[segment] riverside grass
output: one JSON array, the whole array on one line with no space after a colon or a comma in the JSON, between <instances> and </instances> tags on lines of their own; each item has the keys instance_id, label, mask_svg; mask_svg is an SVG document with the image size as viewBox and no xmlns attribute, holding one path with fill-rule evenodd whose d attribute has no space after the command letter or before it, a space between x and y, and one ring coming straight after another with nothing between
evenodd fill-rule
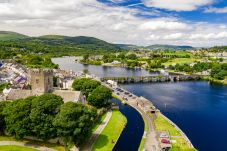
<instances>
[{"instance_id":1,"label":"riverside grass","mask_svg":"<svg viewBox=\"0 0 227 151\"><path fill-rule=\"evenodd\" d=\"M19 146L11 145L3 145L5 146L0 146L0 151L39 151L37 150L32 148Z\"/></svg>"},{"instance_id":2,"label":"riverside grass","mask_svg":"<svg viewBox=\"0 0 227 151\"><path fill-rule=\"evenodd\" d=\"M197 151L196 149L192 148L189 147L186 141L183 137L180 131L176 129L173 125L162 116L159 114L157 114L157 119L154 120L154 123L156 130L161 132L162 131L167 131L169 133L171 140L175 140L176 142L177 143L172 143L172 149L171 147L170 151Z\"/></svg>"},{"instance_id":3,"label":"riverside grass","mask_svg":"<svg viewBox=\"0 0 227 151\"><path fill-rule=\"evenodd\" d=\"M121 134L127 122L127 120L125 116L119 111L117 110L113 110L112 115L109 122L108 123L102 132L99 136L92 149L92 151L111 151L114 147L114 146Z\"/></svg>"}]
</instances>

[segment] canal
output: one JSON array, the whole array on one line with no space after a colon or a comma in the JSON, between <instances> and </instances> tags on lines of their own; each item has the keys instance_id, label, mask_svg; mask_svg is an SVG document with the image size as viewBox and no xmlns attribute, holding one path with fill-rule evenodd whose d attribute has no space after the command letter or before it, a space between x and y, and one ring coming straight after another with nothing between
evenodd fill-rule
<instances>
[{"instance_id":1,"label":"canal","mask_svg":"<svg viewBox=\"0 0 227 151\"><path fill-rule=\"evenodd\" d=\"M112 102L118 105L119 107L120 112L127 118L127 123L124 130L123 131L114 148L113 151L138 151L141 139L142 139L144 131L144 124L142 116L133 108L131 106L122 104L121 101L120 101L116 99L112 99Z\"/></svg>"},{"instance_id":2,"label":"canal","mask_svg":"<svg viewBox=\"0 0 227 151\"><path fill-rule=\"evenodd\" d=\"M147 98L153 102L155 106L159 108L163 113L175 123L184 131L191 141L196 148L200 151L227 151L226 139L227 133L227 87L218 85L210 85L208 82L200 81L192 82L164 83L128 84L122 86L125 88L139 96L143 96ZM59 64L60 68L67 70L81 71L85 69L88 69L90 73L95 74L101 77L112 76L133 76L148 75L152 74L147 71L143 70L137 70L121 68L96 66L76 64L73 58L58 58L52 60L56 63ZM132 145L129 140L125 140L127 144ZM121 139L119 139L119 144Z\"/></svg>"}]
</instances>

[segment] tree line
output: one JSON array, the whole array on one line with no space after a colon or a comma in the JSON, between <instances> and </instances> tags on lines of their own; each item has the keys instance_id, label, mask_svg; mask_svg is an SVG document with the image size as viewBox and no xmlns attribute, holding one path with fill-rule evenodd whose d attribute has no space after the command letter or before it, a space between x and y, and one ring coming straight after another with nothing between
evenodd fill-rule
<instances>
[{"instance_id":1,"label":"tree line","mask_svg":"<svg viewBox=\"0 0 227 151\"><path fill-rule=\"evenodd\" d=\"M210 70L210 76L213 78L220 80L224 80L227 75L227 63L210 62L198 62L191 66L188 64L177 64L174 66L170 65L169 67L170 69L182 72L193 73L201 72L205 71Z\"/></svg>"},{"instance_id":2,"label":"tree line","mask_svg":"<svg viewBox=\"0 0 227 151\"><path fill-rule=\"evenodd\" d=\"M92 127L97 121L99 117L97 110L101 108L106 108L110 106L110 102L109 101L112 97L112 91L104 86L102 86L100 82L85 78L80 79L76 79L73 84L73 89L81 91L86 96L89 106L73 102L69 102L64 104L63 99L59 96L52 94L47 93L40 96L34 96L23 99L16 100L11 102L6 101L0 102L0 135L8 135L15 136L16 139L22 139L27 136L31 136L45 141L52 139L59 138L63 141L66 148L72 144L79 145L84 142L91 133Z\"/></svg>"},{"instance_id":3,"label":"tree line","mask_svg":"<svg viewBox=\"0 0 227 151\"><path fill-rule=\"evenodd\" d=\"M94 123L97 116L96 108L89 108L81 104L70 102L64 104L62 98L53 94L46 94L36 97L29 97L25 99L22 99L11 102L0 102L0 130L1 134L8 134L14 136L18 139L22 139L26 136L31 136L45 141L51 139L60 138L64 141L65 147L72 143L79 144L83 141L88 134L91 129L92 124Z\"/></svg>"}]
</instances>

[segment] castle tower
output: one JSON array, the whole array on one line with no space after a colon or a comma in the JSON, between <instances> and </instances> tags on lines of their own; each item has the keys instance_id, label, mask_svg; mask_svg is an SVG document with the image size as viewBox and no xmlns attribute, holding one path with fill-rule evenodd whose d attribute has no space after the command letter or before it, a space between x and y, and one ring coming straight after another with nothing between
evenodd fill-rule
<instances>
[{"instance_id":1,"label":"castle tower","mask_svg":"<svg viewBox=\"0 0 227 151\"><path fill-rule=\"evenodd\" d=\"M29 82L31 86L33 96L34 95L42 95L44 93L48 93L53 91L53 70L47 69L30 69L29 72Z\"/></svg>"}]
</instances>

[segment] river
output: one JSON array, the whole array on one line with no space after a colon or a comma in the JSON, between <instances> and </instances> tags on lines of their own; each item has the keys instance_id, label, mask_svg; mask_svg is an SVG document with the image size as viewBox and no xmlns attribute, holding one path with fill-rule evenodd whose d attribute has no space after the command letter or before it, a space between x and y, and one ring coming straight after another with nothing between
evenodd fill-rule
<instances>
[{"instance_id":1,"label":"river","mask_svg":"<svg viewBox=\"0 0 227 151\"><path fill-rule=\"evenodd\" d=\"M122 104L119 100L115 99L111 99L113 103L118 104L120 112L127 118L127 123L123 131L114 148L113 151L137 151L139 147L141 139L142 139L144 131L144 124L143 119L139 112L137 111L133 108L131 106Z\"/></svg>"},{"instance_id":2,"label":"river","mask_svg":"<svg viewBox=\"0 0 227 151\"><path fill-rule=\"evenodd\" d=\"M80 71L87 70L90 72L88 73L94 74L100 77L113 77L130 76L142 76L149 75L153 75L157 74L155 72L151 72L141 69L132 69L120 67L101 66L99 65L86 65L78 63L75 63L75 57L65 57L63 58L56 58L52 59L53 62L57 64L59 64L59 68L67 70Z\"/></svg>"},{"instance_id":3,"label":"river","mask_svg":"<svg viewBox=\"0 0 227 151\"><path fill-rule=\"evenodd\" d=\"M132 84L123 85L125 88L139 96L143 96L151 100L157 108L158 108L169 118L175 123L184 131L191 141L195 147L201 151L227 151L227 144L226 146L227 138L227 86L211 85L207 82L201 81L197 81L195 82L162 83ZM54 62L60 65L60 68L67 70L71 69L75 71L80 71L84 69L88 69L90 73L96 74L101 77L110 76L131 76L148 75L152 74L144 70L137 70L121 68L110 67L94 66L89 65L85 66L80 64L75 64L72 58L60 58L56 59L53 59Z\"/></svg>"}]
</instances>

